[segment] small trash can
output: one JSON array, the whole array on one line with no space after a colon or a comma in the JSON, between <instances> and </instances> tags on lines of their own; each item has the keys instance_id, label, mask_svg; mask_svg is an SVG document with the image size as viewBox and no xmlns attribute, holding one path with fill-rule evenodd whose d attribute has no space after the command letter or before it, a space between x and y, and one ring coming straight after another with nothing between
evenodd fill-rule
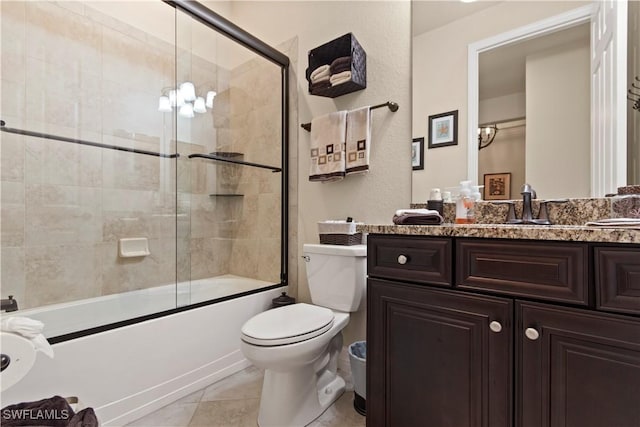
<instances>
[{"instance_id":1,"label":"small trash can","mask_svg":"<svg viewBox=\"0 0 640 427\"><path fill-rule=\"evenodd\" d=\"M350 362L353 383L354 385L354 408L360 415L366 415L366 341L358 341L351 344L348 350Z\"/></svg>"}]
</instances>

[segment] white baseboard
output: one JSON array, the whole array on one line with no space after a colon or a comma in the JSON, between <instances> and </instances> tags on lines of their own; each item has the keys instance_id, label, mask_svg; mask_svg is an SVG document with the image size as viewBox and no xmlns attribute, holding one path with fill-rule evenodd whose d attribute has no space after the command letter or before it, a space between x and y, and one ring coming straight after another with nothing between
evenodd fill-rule
<instances>
[{"instance_id":1,"label":"white baseboard","mask_svg":"<svg viewBox=\"0 0 640 427\"><path fill-rule=\"evenodd\" d=\"M122 426L151 413L177 400L212 384L251 365L249 361L243 357L240 351L236 351L199 368L143 391L95 409L103 418L109 414L121 414L100 423L104 427Z\"/></svg>"}]
</instances>

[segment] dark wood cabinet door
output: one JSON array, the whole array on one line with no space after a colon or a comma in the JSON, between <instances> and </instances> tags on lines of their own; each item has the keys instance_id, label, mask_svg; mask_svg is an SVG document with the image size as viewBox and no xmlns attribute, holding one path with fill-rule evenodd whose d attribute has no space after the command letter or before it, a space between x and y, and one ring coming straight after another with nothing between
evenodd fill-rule
<instances>
[{"instance_id":1,"label":"dark wood cabinet door","mask_svg":"<svg viewBox=\"0 0 640 427\"><path fill-rule=\"evenodd\" d=\"M465 294L376 279L368 279L367 342L367 427L506 427L512 424L512 394L513 304L507 299Z\"/></svg>"},{"instance_id":2,"label":"dark wood cabinet door","mask_svg":"<svg viewBox=\"0 0 640 427\"><path fill-rule=\"evenodd\" d=\"M640 427L640 319L627 316L600 313L533 303L516 302L517 327L516 332L516 373L516 389L521 391L516 394L516 426L524 427Z\"/></svg>"}]
</instances>

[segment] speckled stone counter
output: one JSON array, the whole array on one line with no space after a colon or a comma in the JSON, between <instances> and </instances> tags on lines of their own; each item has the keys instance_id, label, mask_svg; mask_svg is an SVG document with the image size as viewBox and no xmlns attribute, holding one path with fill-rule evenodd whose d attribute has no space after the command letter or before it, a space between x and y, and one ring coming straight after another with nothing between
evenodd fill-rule
<instances>
[{"instance_id":1,"label":"speckled stone counter","mask_svg":"<svg viewBox=\"0 0 640 427\"><path fill-rule=\"evenodd\" d=\"M635 229L615 227L597 227L558 225L545 226L529 225L479 224L468 225L448 224L433 226L409 225L380 225L366 224L356 228L360 231L367 233L459 237L490 238L540 240L572 241L614 243L635 243L640 244L640 229Z\"/></svg>"}]
</instances>

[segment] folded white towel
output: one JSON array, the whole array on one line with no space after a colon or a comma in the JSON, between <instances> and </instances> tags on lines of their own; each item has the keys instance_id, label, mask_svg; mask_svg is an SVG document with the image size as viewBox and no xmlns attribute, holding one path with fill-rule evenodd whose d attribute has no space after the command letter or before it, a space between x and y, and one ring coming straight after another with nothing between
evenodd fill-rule
<instances>
[{"instance_id":1,"label":"folded white towel","mask_svg":"<svg viewBox=\"0 0 640 427\"><path fill-rule=\"evenodd\" d=\"M345 175L345 153L346 121L347 111L339 111L312 119L311 124L310 153L310 166L309 181L333 181L342 179Z\"/></svg>"},{"instance_id":2,"label":"folded white towel","mask_svg":"<svg viewBox=\"0 0 640 427\"><path fill-rule=\"evenodd\" d=\"M331 75L330 78L331 85L334 86L347 82L351 80L351 71L345 71L343 72Z\"/></svg>"},{"instance_id":3,"label":"folded white towel","mask_svg":"<svg viewBox=\"0 0 640 427\"><path fill-rule=\"evenodd\" d=\"M330 65L322 65L314 70L310 75L310 79L312 83L328 78L330 75Z\"/></svg>"},{"instance_id":4,"label":"folded white towel","mask_svg":"<svg viewBox=\"0 0 640 427\"><path fill-rule=\"evenodd\" d=\"M51 358L55 357L52 347L46 339L41 333L44 327L42 322L29 318L16 316L3 319L0 323L0 330L4 332L14 333L30 340L33 344L36 351L40 351Z\"/></svg>"},{"instance_id":5,"label":"folded white towel","mask_svg":"<svg viewBox=\"0 0 640 427\"><path fill-rule=\"evenodd\" d=\"M370 107L367 106L348 112L347 117L346 154L346 174L352 174L368 172L369 168L370 147L371 141L370 118Z\"/></svg>"},{"instance_id":6,"label":"folded white towel","mask_svg":"<svg viewBox=\"0 0 640 427\"><path fill-rule=\"evenodd\" d=\"M604 219L596 221L587 222L586 225L589 226L615 227L620 228L640 228L640 218L612 218L608 219Z\"/></svg>"},{"instance_id":7,"label":"folded white towel","mask_svg":"<svg viewBox=\"0 0 640 427\"><path fill-rule=\"evenodd\" d=\"M440 215L438 211L434 210L424 209L402 209L396 211L394 215L399 216L409 214L434 215Z\"/></svg>"}]
</instances>

